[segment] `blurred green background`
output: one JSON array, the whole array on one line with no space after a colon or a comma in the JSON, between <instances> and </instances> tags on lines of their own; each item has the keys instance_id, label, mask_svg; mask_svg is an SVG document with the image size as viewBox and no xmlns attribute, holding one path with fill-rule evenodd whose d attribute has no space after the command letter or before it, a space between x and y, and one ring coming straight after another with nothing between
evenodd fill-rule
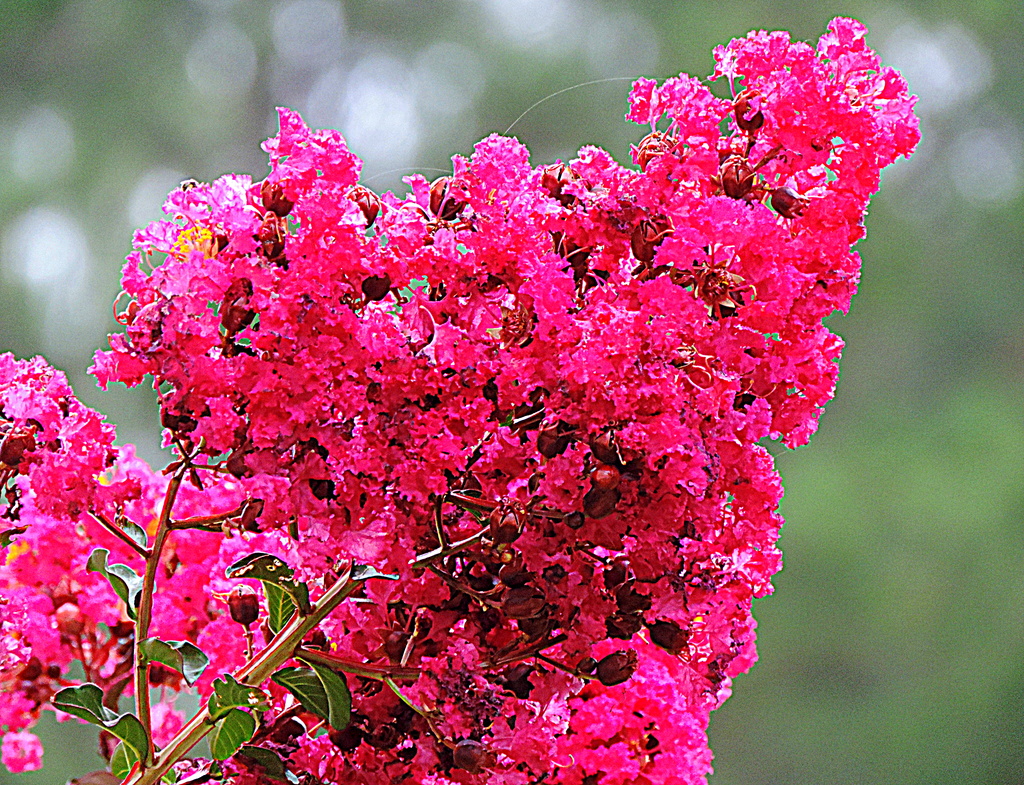
<instances>
[{"instance_id":1,"label":"blurred green background","mask_svg":"<svg viewBox=\"0 0 1024 785\"><path fill-rule=\"evenodd\" d=\"M640 0L358 0L81 0L77 2L0 1L0 348L25 356L41 353L67 372L81 397L119 423L121 439L137 443L145 457L161 459L152 397L144 391L101 393L83 371L113 325L109 312L133 229L158 215L163 195L185 177L207 180L229 171L267 173L259 143L276 130L275 105L297 107L311 125L340 128L366 163L364 178L376 190L402 188L402 173L441 169L483 135L504 130L536 100L577 83L623 77L710 73L712 48L754 28L783 29L814 42L835 14L864 20L885 63L901 68L918 94L924 140L915 159L889 169L869 215L862 289L849 316L830 320L848 342L838 394L810 447L778 458L786 487L782 544L787 560L774 597L758 603L761 663L735 683L736 694L712 719L713 785L1024 784L1024 480L1022 244L1024 13L1019 2L759 2ZM582 144L600 143L622 160L642 132L623 121L628 80L581 86L534 107L513 129L538 161L572 157ZM88 729L46 722L46 768L31 775L0 774L4 785L54 784L99 766Z\"/></svg>"}]
</instances>

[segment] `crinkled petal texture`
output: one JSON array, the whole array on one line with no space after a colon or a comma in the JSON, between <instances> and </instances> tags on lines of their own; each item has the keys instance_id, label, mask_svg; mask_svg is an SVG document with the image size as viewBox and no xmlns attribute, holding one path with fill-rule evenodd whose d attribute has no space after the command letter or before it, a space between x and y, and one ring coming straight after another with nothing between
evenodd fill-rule
<instances>
[{"instance_id":1,"label":"crinkled petal texture","mask_svg":"<svg viewBox=\"0 0 1024 785\"><path fill-rule=\"evenodd\" d=\"M654 129L634 150L635 167L622 166L600 149L586 148L571 162L535 168L516 139L488 136L441 181L409 178L410 196L376 195L357 185L359 162L336 132L309 130L295 112L281 110L281 133L266 145L273 171L263 184L238 175L174 192L165 206L170 218L138 232L124 275L123 327L92 369L101 383L156 381L167 440L218 464L223 481L183 493L176 516L212 514L260 499L263 513L244 537L176 531L154 619L160 635L198 641L214 661L200 685L244 660L244 634L209 595L229 589L222 568L253 549L275 552L311 582L354 561L400 576L368 584L362 601L343 604L323 625L333 656L402 671L404 695L429 717L420 716L376 681L352 676L353 724L343 737L325 735L280 748L292 767L332 783L424 782L683 783L701 782L711 766L705 735L709 715L756 657L752 599L768 594L778 568L781 483L762 439L804 444L834 391L842 342L821 324L825 315L848 308L860 273L853 246L881 169L914 147L918 130L905 84L865 46L863 26L840 18L815 49L779 33L754 33L717 51L718 69L739 94L725 102L692 77L636 83L629 117ZM37 490L22 506L33 524L8 569L27 568L10 591L19 592L60 520L102 500L59 511ZM125 454L116 469L134 489L132 520L152 518L163 483ZM67 590L93 623L117 624L110 599L81 577L78 544L67 555L77 582ZM12 599L6 620L31 617L30 600ZM241 783L261 781L243 760L229 765ZM42 665L65 662L41 633ZM18 663L30 656L16 640L0 657Z\"/></svg>"}]
</instances>

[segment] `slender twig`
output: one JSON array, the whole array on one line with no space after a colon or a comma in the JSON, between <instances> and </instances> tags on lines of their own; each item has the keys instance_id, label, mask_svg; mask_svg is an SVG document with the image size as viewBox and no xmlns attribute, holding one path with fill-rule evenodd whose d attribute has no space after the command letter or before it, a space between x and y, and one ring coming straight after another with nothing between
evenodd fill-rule
<instances>
[{"instance_id":1,"label":"slender twig","mask_svg":"<svg viewBox=\"0 0 1024 785\"><path fill-rule=\"evenodd\" d=\"M562 642L566 640L568 636L564 633L541 641L519 652L501 659L497 660L492 663L486 663L481 666L486 669L490 669L520 661L535 656L541 651Z\"/></svg>"},{"instance_id":2,"label":"slender twig","mask_svg":"<svg viewBox=\"0 0 1024 785\"><path fill-rule=\"evenodd\" d=\"M241 515L245 507L244 502L232 510L217 514L204 516L197 516L180 520L171 520L168 525L171 530L190 529L201 529L211 531L220 531L224 522Z\"/></svg>"},{"instance_id":3,"label":"slender twig","mask_svg":"<svg viewBox=\"0 0 1024 785\"><path fill-rule=\"evenodd\" d=\"M450 747L454 745L437 728L434 723L436 713L428 710L421 707L405 695L394 681L389 677L385 677L383 681L401 701L425 720L428 728L438 741L445 744Z\"/></svg>"},{"instance_id":4,"label":"slender twig","mask_svg":"<svg viewBox=\"0 0 1024 785\"><path fill-rule=\"evenodd\" d=\"M419 678L421 672L420 668L398 667L360 663L337 656L300 646L296 651L295 656L312 663L320 664L338 671L366 678L382 681L386 679L405 680L413 681Z\"/></svg>"},{"instance_id":5,"label":"slender twig","mask_svg":"<svg viewBox=\"0 0 1024 785\"><path fill-rule=\"evenodd\" d=\"M134 650L134 681L137 715L147 733L147 750L142 762L144 767L152 765L154 753L149 693L149 664L139 648L148 636L152 613L156 576L165 542L170 532L169 526L176 497L184 476L188 470L186 462L175 472L168 484L152 547L147 558L135 627Z\"/></svg>"},{"instance_id":6,"label":"slender twig","mask_svg":"<svg viewBox=\"0 0 1024 785\"><path fill-rule=\"evenodd\" d=\"M307 633L318 625L328 614L362 585L362 581L341 579L325 592L313 606L311 613L305 616L296 613L266 647L256 654L254 658L233 674L234 678L244 685L258 687L278 668L293 655ZM157 785L163 776L216 726L210 719L208 707L204 707L194 715L172 740L156 755L153 764L137 771L127 779L124 785Z\"/></svg>"},{"instance_id":7,"label":"slender twig","mask_svg":"<svg viewBox=\"0 0 1024 785\"><path fill-rule=\"evenodd\" d=\"M150 555L150 551L139 544L113 523L108 520L102 513L96 511L90 510L89 515L107 531L133 550L144 559L148 559Z\"/></svg>"},{"instance_id":8,"label":"slender twig","mask_svg":"<svg viewBox=\"0 0 1024 785\"><path fill-rule=\"evenodd\" d=\"M535 659L539 660L553 667L583 680L588 680L593 679L593 676L582 674L577 670L539 653L533 655Z\"/></svg>"},{"instance_id":9,"label":"slender twig","mask_svg":"<svg viewBox=\"0 0 1024 785\"><path fill-rule=\"evenodd\" d=\"M446 547L442 547L421 555L417 557L410 562L410 566L414 568L421 568L428 567L433 563L463 550L480 541L490 531L490 527L484 527L472 535L462 540L452 543Z\"/></svg>"}]
</instances>

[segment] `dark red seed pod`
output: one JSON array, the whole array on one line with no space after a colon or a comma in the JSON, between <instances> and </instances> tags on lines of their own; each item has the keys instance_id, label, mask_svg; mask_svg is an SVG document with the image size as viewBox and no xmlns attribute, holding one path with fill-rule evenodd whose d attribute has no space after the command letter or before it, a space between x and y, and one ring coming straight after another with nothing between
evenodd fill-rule
<instances>
[{"instance_id":1,"label":"dark red seed pod","mask_svg":"<svg viewBox=\"0 0 1024 785\"><path fill-rule=\"evenodd\" d=\"M242 450L236 450L229 455L225 463L225 466L230 474L236 478L244 478L252 475L251 470L245 465L245 452Z\"/></svg>"},{"instance_id":2,"label":"dark red seed pod","mask_svg":"<svg viewBox=\"0 0 1024 785\"><path fill-rule=\"evenodd\" d=\"M400 662L402 657L405 653L408 637L403 631L392 631L386 636L384 644L385 652L392 662Z\"/></svg>"},{"instance_id":3,"label":"dark red seed pod","mask_svg":"<svg viewBox=\"0 0 1024 785\"><path fill-rule=\"evenodd\" d=\"M36 446L35 436L31 430L25 429L11 429L0 443L0 462L12 467L19 466L26 451L34 450Z\"/></svg>"},{"instance_id":4,"label":"dark red seed pod","mask_svg":"<svg viewBox=\"0 0 1024 785\"><path fill-rule=\"evenodd\" d=\"M629 640L642 628L643 622L642 616L638 614L615 613L606 617L606 631L609 638L625 640Z\"/></svg>"},{"instance_id":5,"label":"dark red seed pod","mask_svg":"<svg viewBox=\"0 0 1024 785\"><path fill-rule=\"evenodd\" d=\"M601 518L613 513L620 498L620 494L617 489L607 490L596 488L591 488L584 497L583 502L584 513L590 518Z\"/></svg>"},{"instance_id":6,"label":"dark red seed pod","mask_svg":"<svg viewBox=\"0 0 1024 785\"><path fill-rule=\"evenodd\" d=\"M787 187L782 187L772 190L770 200L772 208L783 217L791 219L795 218L803 213L809 203L810 199L797 193L794 189Z\"/></svg>"},{"instance_id":7,"label":"dark red seed pod","mask_svg":"<svg viewBox=\"0 0 1024 785\"><path fill-rule=\"evenodd\" d=\"M673 144L667 135L663 132L655 131L644 137L632 150L634 159L642 171L646 171L647 167L651 161L671 152L673 148Z\"/></svg>"},{"instance_id":8,"label":"dark red seed pod","mask_svg":"<svg viewBox=\"0 0 1024 785\"><path fill-rule=\"evenodd\" d=\"M505 585L514 588L524 586L534 577L532 573L515 564L510 563L501 567L498 574L499 580Z\"/></svg>"},{"instance_id":9,"label":"dark red seed pod","mask_svg":"<svg viewBox=\"0 0 1024 785\"><path fill-rule=\"evenodd\" d=\"M628 565L623 561L615 561L605 570L603 576L605 587L610 590L624 583L628 575Z\"/></svg>"},{"instance_id":10,"label":"dark red seed pod","mask_svg":"<svg viewBox=\"0 0 1024 785\"><path fill-rule=\"evenodd\" d=\"M365 737L366 742L377 749L385 750L393 748L399 740L399 735L397 730L392 724L386 724L375 727L369 735Z\"/></svg>"},{"instance_id":11,"label":"dark red seed pod","mask_svg":"<svg viewBox=\"0 0 1024 785\"><path fill-rule=\"evenodd\" d=\"M277 744L288 744L307 732L307 727L302 721L295 717L285 717L283 721L276 721L270 733L266 736L268 740Z\"/></svg>"},{"instance_id":12,"label":"dark red seed pod","mask_svg":"<svg viewBox=\"0 0 1024 785\"><path fill-rule=\"evenodd\" d=\"M647 595L642 594L636 591L631 582L622 584L615 590L616 603L620 611L627 613L634 613L649 610L652 604L651 598Z\"/></svg>"},{"instance_id":13,"label":"dark red seed pod","mask_svg":"<svg viewBox=\"0 0 1024 785\"><path fill-rule=\"evenodd\" d=\"M25 681L34 681L42 675L43 671L42 662L34 655L18 674L18 678Z\"/></svg>"},{"instance_id":14,"label":"dark red seed pod","mask_svg":"<svg viewBox=\"0 0 1024 785\"><path fill-rule=\"evenodd\" d=\"M244 531L254 532L259 531L258 520L263 511L265 503L263 499L252 499L247 502L244 507L239 522L239 527Z\"/></svg>"},{"instance_id":15,"label":"dark red seed pod","mask_svg":"<svg viewBox=\"0 0 1024 785\"><path fill-rule=\"evenodd\" d=\"M529 680L529 675L534 671L533 667L524 663L520 663L509 668L502 676L502 683L504 687L514 693L518 699L524 700L527 699L532 691L534 686Z\"/></svg>"},{"instance_id":16,"label":"dark red seed pod","mask_svg":"<svg viewBox=\"0 0 1024 785\"><path fill-rule=\"evenodd\" d=\"M335 483L329 479L309 479L308 483L313 496L320 500L330 500L336 498L335 487Z\"/></svg>"},{"instance_id":17,"label":"dark red seed pod","mask_svg":"<svg viewBox=\"0 0 1024 785\"><path fill-rule=\"evenodd\" d=\"M363 186L355 186L347 194L348 198L358 206L364 217L368 226L373 224L381 209L382 203L378 195L369 189Z\"/></svg>"},{"instance_id":18,"label":"dark red seed pod","mask_svg":"<svg viewBox=\"0 0 1024 785\"><path fill-rule=\"evenodd\" d=\"M474 773L478 773L495 765L496 761L496 756L479 742L467 739L458 742L453 751L453 762L455 767Z\"/></svg>"},{"instance_id":19,"label":"dark red seed pod","mask_svg":"<svg viewBox=\"0 0 1024 785\"><path fill-rule=\"evenodd\" d=\"M546 598L542 591L528 585L507 589L503 595L502 602L502 610L507 617L514 619L528 619L538 616L544 610L546 603Z\"/></svg>"},{"instance_id":20,"label":"dark red seed pod","mask_svg":"<svg viewBox=\"0 0 1024 785\"><path fill-rule=\"evenodd\" d=\"M233 620L247 628L259 618L259 602L255 591L250 586L242 584L234 587L229 594L228 599L229 612Z\"/></svg>"},{"instance_id":21,"label":"dark red seed pod","mask_svg":"<svg viewBox=\"0 0 1024 785\"><path fill-rule=\"evenodd\" d=\"M688 633L673 621L661 620L649 626L650 639L656 645L676 655L686 649L688 641Z\"/></svg>"},{"instance_id":22,"label":"dark red seed pod","mask_svg":"<svg viewBox=\"0 0 1024 785\"><path fill-rule=\"evenodd\" d=\"M228 288L224 296L220 310L221 318L221 324L229 335L233 335L251 323L255 316L255 311L247 308L249 300L253 293L252 283L249 279L244 278L234 280Z\"/></svg>"},{"instance_id":23,"label":"dark red seed pod","mask_svg":"<svg viewBox=\"0 0 1024 785\"><path fill-rule=\"evenodd\" d=\"M563 522L570 528L576 530L581 529L585 522L585 515L581 512L577 511L567 514L563 520Z\"/></svg>"},{"instance_id":24,"label":"dark red seed pod","mask_svg":"<svg viewBox=\"0 0 1024 785\"><path fill-rule=\"evenodd\" d=\"M571 167L564 163L558 163L547 166L543 171L541 178L541 185L546 190L550 197L558 201L566 208L573 207L580 200L574 195L564 191L565 185L581 179Z\"/></svg>"},{"instance_id":25,"label":"dark red seed pod","mask_svg":"<svg viewBox=\"0 0 1024 785\"><path fill-rule=\"evenodd\" d=\"M311 631L303 641L303 645L308 648L324 650L328 649L329 643L326 634L318 628Z\"/></svg>"},{"instance_id":26,"label":"dark red seed pod","mask_svg":"<svg viewBox=\"0 0 1024 785\"><path fill-rule=\"evenodd\" d=\"M268 180L264 180L260 189L261 199L266 210L272 212L280 217L284 217L290 213L294 205L293 201L285 196L283 188L280 182L272 182Z\"/></svg>"},{"instance_id":27,"label":"dark red seed pod","mask_svg":"<svg viewBox=\"0 0 1024 785\"><path fill-rule=\"evenodd\" d=\"M55 612L55 617L58 629L61 634L68 637L74 637L78 635L83 631L85 624L85 620L79 608L76 604L68 602L60 606Z\"/></svg>"},{"instance_id":28,"label":"dark red seed pod","mask_svg":"<svg viewBox=\"0 0 1024 785\"><path fill-rule=\"evenodd\" d=\"M723 192L728 196L735 199L742 199L750 193L755 183L755 174L748 162L739 156L731 156L722 164L720 176Z\"/></svg>"},{"instance_id":29,"label":"dark red seed pod","mask_svg":"<svg viewBox=\"0 0 1024 785\"><path fill-rule=\"evenodd\" d=\"M663 218L645 219L636 226L631 236L631 249L635 258L645 264L653 261L657 247L669 236L673 233L674 228L670 220Z\"/></svg>"},{"instance_id":30,"label":"dark red seed pod","mask_svg":"<svg viewBox=\"0 0 1024 785\"><path fill-rule=\"evenodd\" d=\"M353 751L359 746L365 735L362 729L358 725L350 724L344 730L330 729L328 732L328 738L335 747L342 751L348 752Z\"/></svg>"},{"instance_id":31,"label":"dark red seed pod","mask_svg":"<svg viewBox=\"0 0 1024 785\"><path fill-rule=\"evenodd\" d=\"M550 459L564 453L571 441L571 434L564 431L564 423L559 422L553 426L539 430L536 444L538 452L544 457Z\"/></svg>"},{"instance_id":32,"label":"dark red seed pod","mask_svg":"<svg viewBox=\"0 0 1024 785\"><path fill-rule=\"evenodd\" d=\"M610 431L604 432L590 437L588 444L595 458L603 464L617 465L621 464L621 457L615 442L614 432Z\"/></svg>"},{"instance_id":33,"label":"dark red seed pod","mask_svg":"<svg viewBox=\"0 0 1024 785\"><path fill-rule=\"evenodd\" d=\"M364 279L361 285L362 292L368 301L381 301L390 291L392 284L390 276L386 273L382 275L375 275Z\"/></svg>"},{"instance_id":34,"label":"dark red seed pod","mask_svg":"<svg viewBox=\"0 0 1024 785\"><path fill-rule=\"evenodd\" d=\"M517 540L522 533L526 522L526 511L522 503L513 501L503 500L501 504L491 512L489 519L491 538L494 543L508 544Z\"/></svg>"},{"instance_id":35,"label":"dark red seed pod","mask_svg":"<svg viewBox=\"0 0 1024 785\"><path fill-rule=\"evenodd\" d=\"M265 216L257 232L257 238L260 244L263 255L270 261L277 261L283 253L285 245L285 229L282 218L269 211Z\"/></svg>"},{"instance_id":36,"label":"dark red seed pod","mask_svg":"<svg viewBox=\"0 0 1024 785\"><path fill-rule=\"evenodd\" d=\"M635 650L627 650L615 652L605 657L597 664L596 673L598 679L604 686L613 686L629 680L637 668L638 658Z\"/></svg>"},{"instance_id":37,"label":"dark red seed pod","mask_svg":"<svg viewBox=\"0 0 1024 785\"><path fill-rule=\"evenodd\" d=\"M592 657L585 657L579 661L575 669L579 674L589 675L593 674L597 668L598 664L597 660Z\"/></svg>"},{"instance_id":38,"label":"dark red seed pod","mask_svg":"<svg viewBox=\"0 0 1024 785\"><path fill-rule=\"evenodd\" d=\"M620 481L621 475L618 469L613 466L606 464L599 464L592 472L590 477L593 487L605 490L613 490L618 487Z\"/></svg>"},{"instance_id":39,"label":"dark red seed pod","mask_svg":"<svg viewBox=\"0 0 1024 785\"><path fill-rule=\"evenodd\" d=\"M443 221L453 221L466 206L468 202L455 196L455 192L460 190L459 185L450 177L445 176L437 178L430 186L430 212Z\"/></svg>"},{"instance_id":40,"label":"dark red seed pod","mask_svg":"<svg viewBox=\"0 0 1024 785\"><path fill-rule=\"evenodd\" d=\"M752 136L763 126L765 118L762 112L751 105L762 96L758 91L751 89L745 89L737 96L734 103L734 116L738 127Z\"/></svg>"},{"instance_id":41,"label":"dark red seed pod","mask_svg":"<svg viewBox=\"0 0 1024 785\"><path fill-rule=\"evenodd\" d=\"M546 637L554 626L554 622L549 616L547 606L541 614L528 619L518 619L517 623L519 630L529 638L534 640Z\"/></svg>"}]
</instances>

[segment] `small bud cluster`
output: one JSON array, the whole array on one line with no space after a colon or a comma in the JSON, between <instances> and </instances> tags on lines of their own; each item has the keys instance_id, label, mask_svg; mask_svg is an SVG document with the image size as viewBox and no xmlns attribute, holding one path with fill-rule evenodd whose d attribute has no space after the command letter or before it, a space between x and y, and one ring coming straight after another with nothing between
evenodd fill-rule
<instances>
[{"instance_id":1,"label":"small bud cluster","mask_svg":"<svg viewBox=\"0 0 1024 785\"><path fill-rule=\"evenodd\" d=\"M841 341L821 324L825 316L848 307L858 279L861 219L882 168L913 149L918 131L904 82L866 47L860 23L838 18L815 49L779 33L755 33L716 51L716 75L743 86L732 100L719 99L694 78L634 84L629 118L652 129L634 149L634 169L589 146L572 161L534 168L517 140L491 135L434 182L409 177L410 195L376 194L358 183L360 164L337 132L309 130L295 112L280 110L281 132L265 144L272 171L262 183L236 175L174 191L164 206L170 217L138 232L123 278L122 326L92 369L101 383L155 381L166 438L187 463L160 565L153 634L198 644L212 662L197 686L206 696L216 675L235 671L279 630L282 591L303 611L299 584L327 592L353 562L393 574L398 580L370 582L303 639L302 650L349 673L351 721L324 734L307 734L309 714L279 691L253 738L312 782L697 783L711 769L705 734L709 714L756 658L752 599L768 594L778 567L781 486L764 438L805 444L835 386ZM120 606L83 566L86 545L97 541L130 564L140 550L109 535L127 520L146 530L167 482L124 452L116 466L105 425L61 436L58 423L84 415L71 399L44 418L7 403L26 387L0 358L0 476L11 490L4 516L25 526L0 572L0 590L33 607L50 629L0 653L22 669L9 685L25 706L8 730L29 724L72 656L84 659L94 681L110 687L126 661ZM292 569L272 596L220 577L227 566L256 551L275 554L264 569ZM44 539L86 512L58 575L34 581ZM90 462L78 486L40 484L50 455ZM239 783L256 782L252 757L223 764ZM150 682L183 688L178 673L153 665Z\"/></svg>"}]
</instances>

